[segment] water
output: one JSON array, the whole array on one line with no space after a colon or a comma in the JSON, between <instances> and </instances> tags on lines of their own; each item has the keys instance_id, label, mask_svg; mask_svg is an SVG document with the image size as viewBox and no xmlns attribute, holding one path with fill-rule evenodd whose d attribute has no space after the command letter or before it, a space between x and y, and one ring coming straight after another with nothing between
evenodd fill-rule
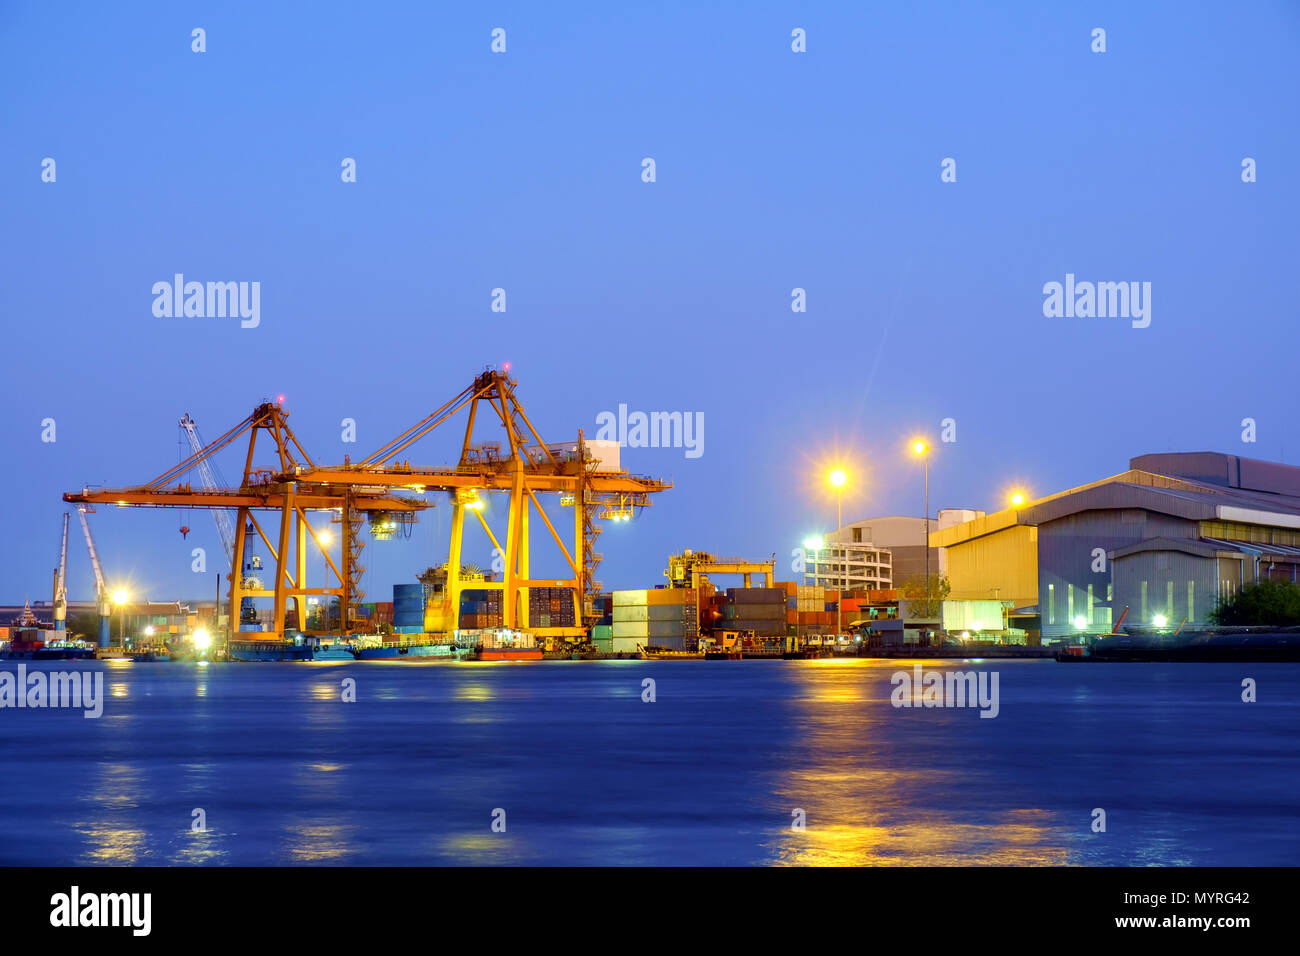
<instances>
[{"instance_id":1,"label":"water","mask_svg":"<svg viewBox=\"0 0 1300 956\"><path fill-rule=\"evenodd\" d=\"M1299 665L1056 664L1050 661L927 662L927 669L989 669L999 673L1000 714L992 720L962 709L894 709L889 676L912 663L899 661L442 663L246 664L41 664L40 669L103 669L107 699L102 719L85 720L78 711L0 709L0 864L969 864L1300 864ZM1258 680L1258 703L1240 701L1242 677ZM341 681L356 678L357 702L340 701ZM656 703L641 702L643 677L656 679ZM1091 832L1093 808L1106 810L1107 833ZM490 830L495 808L506 811L506 833ZM190 830L195 808L206 811L206 832ZM807 814L803 833L790 827L796 809Z\"/></svg>"}]
</instances>

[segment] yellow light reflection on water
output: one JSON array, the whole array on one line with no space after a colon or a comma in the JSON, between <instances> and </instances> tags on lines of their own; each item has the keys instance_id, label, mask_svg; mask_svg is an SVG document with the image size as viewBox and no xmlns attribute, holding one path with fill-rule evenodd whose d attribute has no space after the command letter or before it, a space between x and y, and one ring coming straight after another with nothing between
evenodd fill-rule
<instances>
[{"instance_id":1,"label":"yellow light reflection on water","mask_svg":"<svg viewBox=\"0 0 1300 956\"><path fill-rule=\"evenodd\" d=\"M495 695L491 687L481 683L469 683L458 686L453 697L457 700L482 702L494 700Z\"/></svg>"},{"instance_id":2,"label":"yellow light reflection on water","mask_svg":"<svg viewBox=\"0 0 1300 956\"><path fill-rule=\"evenodd\" d=\"M287 830L290 842L288 853L294 862L311 863L337 861L345 858L354 851L351 845L357 827L333 822L314 822L291 825Z\"/></svg>"},{"instance_id":3,"label":"yellow light reflection on water","mask_svg":"<svg viewBox=\"0 0 1300 956\"><path fill-rule=\"evenodd\" d=\"M921 728L914 721L915 710L899 710L889 704L894 672L914 673L913 666L942 671L969 664L963 661L918 659L856 660L824 659L799 662L791 672L800 687L793 700L798 739L770 786L777 807L783 808L783 823L763 845L776 865L833 866L892 865L1063 865L1071 862L1063 821L1054 812L1033 807L989 805L978 762L963 761L961 770L945 766L955 747L968 738L973 749L981 745L978 716L962 710L961 716L976 718L974 728L936 722ZM970 800L948 807L934 803L953 793L967 793ZM804 829L793 828L795 810L803 811ZM946 709L927 713L953 720L958 713ZM999 768L989 766L991 779Z\"/></svg>"},{"instance_id":4,"label":"yellow light reflection on water","mask_svg":"<svg viewBox=\"0 0 1300 956\"><path fill-rule=\"evenodd\" d=\"M148 854L146 830L129 824L124 815L138 808L141 798L142 771L128 763L103 762L97 765L92 784L82 802L91 818L72 824L85 840L84 861L91 864L134 865Z\"/></svg>"}]
</instances>

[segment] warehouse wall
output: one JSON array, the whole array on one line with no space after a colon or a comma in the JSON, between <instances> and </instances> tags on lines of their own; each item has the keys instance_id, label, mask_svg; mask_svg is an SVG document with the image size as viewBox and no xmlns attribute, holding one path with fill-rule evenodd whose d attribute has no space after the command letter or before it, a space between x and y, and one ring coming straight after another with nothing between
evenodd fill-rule
<instances>
[{"instance_id":1,"label":"warehouse wall","mask_svg":"<svg viewBox=\"0 0 1300 956\"><path fill-rule=\"evenodd\" d=\"M1017 525L953 545L945 549L949 581L951 586L950 598L954 600L985 600L994 598L1013 601L1017 607L1036 603L1038 598L1038 528Z\"/></svg>"},{"instance_id":2,"label":"warehouse wall","mask_svg":"<svg viewBox=\"0 0 1300 956\"><path fill-rule=\"evenodd\" d=\"M1126 623L1150 625L1155 614L1164 614L1170 626L1176 626L1185 616L1190 624L1208 624L1208 616L1217 604L1220 588L1217 558L1203 557L1175 551L1144 551L1114 559L1111 567L1114 589L1114 614L1116 618L1126 605L1130 608Z\"/></svg>"},{"instance_id":3,"label":"warehouse wall","mask_svg":"<svg viewBox=\"0 0 1300 956\"><path fill-rule=\"evenodd\" d=\"M1095 571L1097 549L1104 553L1155 537L1196 539L1198 526L1194 521L1140 509L1107 509L1082 512L1040 525L1038 543L1038 604L1041 610L1041 635L1048 639L1078 634L1073 618L1082 616L1088 620L1087 632L1102 633L1108 630L1127 601L1114 594L1110 563L1106 561ZM1113 608L1098 608L1095 603L1110 599Z\"/></svg>"}]
</instances>

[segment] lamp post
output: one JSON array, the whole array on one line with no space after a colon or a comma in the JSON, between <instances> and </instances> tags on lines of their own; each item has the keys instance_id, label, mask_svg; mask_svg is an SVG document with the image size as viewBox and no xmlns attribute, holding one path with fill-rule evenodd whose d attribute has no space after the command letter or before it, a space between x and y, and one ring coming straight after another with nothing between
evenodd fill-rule
<instances>
[{"instance_id":1,"label":"lamp post","mask_svg":"<svg viewBox=\"0 0 1300 956\"><path fill-rule=\"evenodd\" d=\"M829 483L836 489L837 503L837 514L836 533L837 541L842 530L842 490L847 481L846 473L841 469L837 468L830 472L828 476ZM838 581L841 591L847 587L847 554L843 541L839 541L841 546L840 559L844 563L839 566L840 570ZM836 600L837 616L836 634L837 642L841 631L842 621L841 609L843 597L842 592Z\"/></svg>"},{"instance_id":2,"label":"lamp post","mask_svg":"<svg viewBox=\"0 0 1300 956\"><path fill-rule=\"evenodd\" d=\"M931 586L930 563L929 530L929 513L928 468L930 457L930 448L924 440L916 439L912 446L913 453L922 458L924 467L924 532L925 576L926 611L927 616L931 616Z\"/></svg>"},{"instance_id":3,"label":"lamp post","mask_svg":"<svg viewBox=\"0 0 1300 956\"><path fill-rule=\"evenodd\" d=\"M123 589L117 589L112 596L113 602L118 605L121 612L119 634L119 645L124 647L125 607L129 597L128 593Z\"/></svg>"}]
</instances>

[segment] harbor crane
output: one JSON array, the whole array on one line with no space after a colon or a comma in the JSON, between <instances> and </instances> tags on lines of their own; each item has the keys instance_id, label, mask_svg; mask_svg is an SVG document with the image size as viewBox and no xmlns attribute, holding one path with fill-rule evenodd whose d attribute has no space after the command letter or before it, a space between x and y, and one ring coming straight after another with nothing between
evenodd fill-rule
<instances>
[{"instance_id":1,"label":"harbor crane","mask_svg":"<svg viewBox=\"0 0 1300 956\"><path fill-rule=\"evenodd\" d=\"M55 569L53 603L54 628L59 631L66 630L67 595L66 582L68 533L70 514L65 511L63 515L60 556L59 566Z\"/></svg>"},{"instance_id":2,"label":"harbor crane","mask_svg":"<svg viewBox=\"0 0 1300 956\"><path fill-rule=\"evenodd\" d=\"M288 416L279 403L263 402L239 423L164 473L141 485L64 493L63 500L81 505L113 505L119 507L196 508L220 509L235 515L230 561L229 617L233 638L244 598L272 598L275 610L269 630L238 632L239 640L284 641L286 608L291 601L300 625L306 622L306 600L309 595L334 596L339 600L342 626L346 630L353 622L352 610L358 599L356 581L363 569L356 563L362 542L353 540L361 518L398 515L408 517L431 506L427 502L395 494L385 488L302 486L295 473L315 466L288 425ZM209 487L201 465L242 437L247 437L247 448L238 486ZM246 578L240 564L249 534L256 534L270 554L274 577L269 587ZM336 563L306 517L308 512L331 512L342 520L343 538L340 560ZM305 578L309 538L338 582L324 587L309 587ZM279 515L279 527L265 527L256 515L268 512ZM271 461L258 467L259 436L267 436L260 450L272 452ZM181 479L192 471L198 472L200 489Z\"/></svg>"},{"instance_id":3,"label":"harbor crane","mask_svg":"<svg viewBox=\"0 0 1300 956\"><path fill-rule=\"evenodd\" d=\"M719 557L706 552L687 550L681 554L669 556L669 568L663 572L669 580L669 586L675 588L699 588L701 580L716 574L738 574L743 576L744 587L750 587L751 575L760 574L764 579L764 587L773 588L775 557L766 561L756 562L739 558Z\"/></svg>"},{"instance_id":4,"label":"harbor crane","mask_svg":"<svg viewBox=\"0 0 1300 956\"><path fill-rule=\"evenodd\" d=\"M91 531L86 516L88 512L94 511L93 505L88 502L78 504L77 511L87 545L95 580L96 596L96 605L99 615L99 630L97 641L99 647L106 648L110 645L110 634L111 600Z\"/></svg>"},{"instance_id":5,"label":"harbor crane","mask_svg":"<svg viewBox=\"0 0 1300 956\"><path fill-rule=\"evenodd\" d=\"M211 508L212 517L226 556L227 563L241 575L243 588L250 591L262 589L262 583L256 572L260 567L260 561L255 557L250 563L235 554L236 535L229 508ZM187 411L179 420L178 424L186 435L204 490L210 492L216 492L227 485L213 461L202 453L205 446L194 420ZM257 612L252 598L246 595L241 602L239 618L240 625L245 626L257 623ZM297 623L301 629L305 624L305 619L300 617ZM183 535L187 535L189 528L182 528Z\"/></svg>"},{"instance_id":6,"label":"harbor crane","mask_svg":"<svg viewBox=\"0 0 1300 956\"><path fill-rule=\"evenodd\" d=\"M321 489L404 489L447 492L452 509L447 582L440 604L444 620L456 622L461 593L466 587L502 590L503 625L510 628L526 628L543 639L574 640L586 634L582 622L593 620L594 575L599 556L592 550L600 517L625 519L651 503L650 495L671 488L670 483L601 467L589 451L581 430L575 443L547 445L527 417L506 368L483 370L465 389L360 462L339 466L299 468L278 478L293 478L301 485ZM467 414L459 461L451 468L413 467L408 461L396 462L397 456L463 409ZM502 581L469 580L462 572L462 543L467 512L473 515L504 562ZM574 627L529 628L529 587L568 587L574 602ZM543 521L568 570L559 580L533 578L530 569L530 523L534 514ZM538 498L542 494L554 494L574 509L571 551ZM505 534L500 539L484 518L481 493L505 493L508 503ZM481 413L491 421L494 415L505 433L505 442L474 443L474 430Z\"/></svg>"},{"instance_id":7,"label":"harbor crane","mask_svg":"<svg viewBox=\"0 0 1300 956\"><path fill-rule=\"evenodd\" d=\"M452 502L452 528L447 567L452 570L440 604L446 620L455 621L461 593L467 586L502 589L504 626L528 628L528 587L568 587L574 597L575 623L592 620L594 573L599 557L592 548L601 518L624 520L672 484L603 467L592 455L580 430L577 441L548 447L528 420L506 370L487 369L457 395L362 461L326 467L315 464L288 427L288 416L279 403L264 402L236 426L143 486L66 493L64 501L130 507L215 508L235 511L229 598L232 623L245 597L273 598L274 610L270 630L240 633L240 640L283 640L286 605L293 602L300 625L306 621L305 599L310 595L332 595L339 600L341 629L348 634L359 621L352 613L360 597L361 522L368 519L373 537L388 537L434 503L417 497L431 490L447 492ZM394 461L397 455L463 409L468 418L456 466L428 469ZM473 514L505 561L504 581L470 581L460 572L465 513ZM529 524L534 514L544 522L569 571L560 581L530 577ZM201 465L245 435L249 441L238 486L209 487ZM255 533L269 551L274 577L270 587L246 587L239 563L248 534ZM538 496L554 494L574 509L572 549L567 547ZM341 528L337 564L307 519L308 511L329 511ZM499 539L483 516L480 494L496 492L509 498L505 535ZM311 588L305 580L309 538L337 580L331 586ZM507 443L474 443L474 428L481 412L500 421ZM578 627L529 629L543 638L578 639L585 629ZM268 467L254 467L258 436L266 434L274 457ZM279 513L279 529L274 541L255 515L266 512ZM202 489L180 479L197 470Z\"/></svg>"}]
</instances>

